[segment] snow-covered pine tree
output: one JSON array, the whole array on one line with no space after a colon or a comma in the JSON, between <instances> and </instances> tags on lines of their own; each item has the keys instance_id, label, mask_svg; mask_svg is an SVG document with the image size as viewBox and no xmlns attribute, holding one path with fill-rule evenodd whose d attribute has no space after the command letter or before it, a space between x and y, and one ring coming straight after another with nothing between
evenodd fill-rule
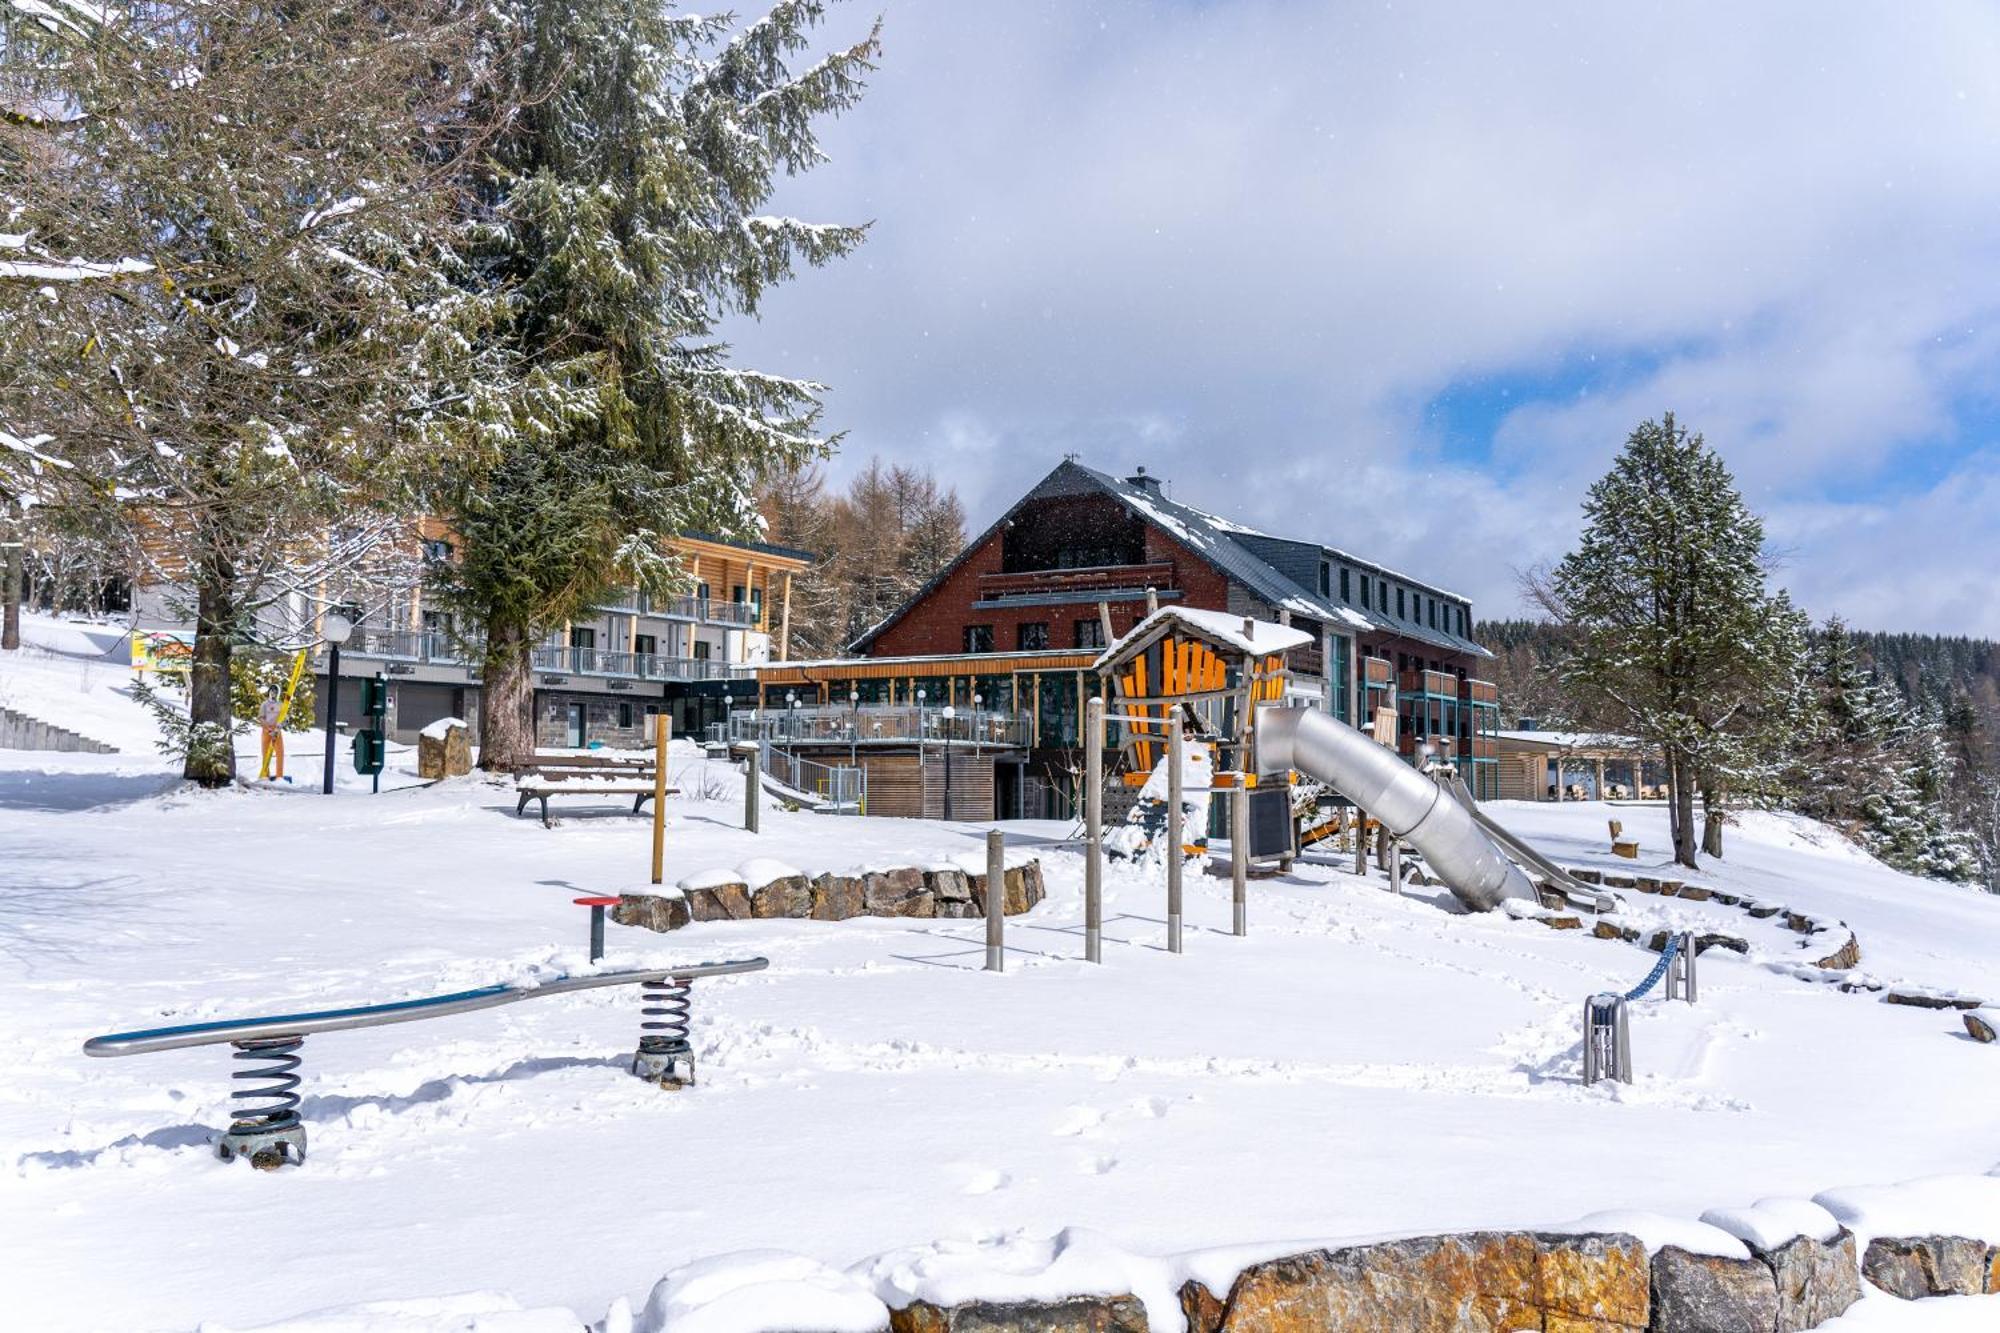
<instances>
[{"instance_id":1,"label":"snow-covered pine tree","mask_svg":"<svg viewBox=\"0 0 2000 1333\"><path fill-rule=\"evenodd\" d=\"M370 505L391 503L399 461L440 441L445 426L428 386L463 382L469 335L484 321L486 298L455 279L449 247L461 156L477 142L463 110L475 68L476 11L451 0L418 0L386 8L343 0L296 0L278 7L235 0L161 0L141 7L11 5L9 40L41 43L56 55L15 65L31 105L70 109L36 132L36 189L25 188L20 158L0 154L0 195L22 202L7 227L44 256L94 255L82 271L37 285L30 331L41 367L57 378L9 399L3 414L103 485L88 493L131 527L156 577L182 590L196 629L185 775L211 785L232 778L230 667L233 645L257 632L254 617L285 577L333 576L341 554L369 549L345 538Z\"/></svg>"},{"instance_id":2,"label":"snow-covered pine tree","mask_svg":"<svg viewBox=\"0 0 2000 1333\"><path fill-rule=\"evenodd\" d=\"M1559 563L1545 583L1549 609L1576 632L1575 649L1556 669L1565 687L1589 714L1609 717L1665 754L1671 790L1670 821L1676 862L1692 867L1696 858L1693 800L1704 769L1729 765L1731 723L1773 687L1768 673L1790 668L1781 659L1784 636L1770 633L1779 606L1766 590L1762 521L1745 506L1722 459L1669 415L1634 429L1610 471L1590 488L1584 507L1586 524L1577 547Z\"/></svg>"},{"instance_id":3,"label":"snow-covered pine tree","mask_svg":"<svg viewBox=\"0 0 2000 1333\"><path fill-rule=\"evenodd\" d=\"M731 366L715 328L730 313L755 313L762 293L803 263L822 264L854 248L863 230L758 214L780 178L818 162L814 123L855 103L878 43L874 34L794 70L824 15L825 0L784 0L750 23L677 13L665 0L494 0L507 76L498 98L519 108L491 151L478 188L487 210L466 241L469 257L489 289L506 292L510 315L489 343L506 361L507 411L490 416L481 462L435 477L430 495L459 538L458 559L439 569L440 593L482 629L481 764L504 769L533 750L531 652L541 637L621 585L671 592L687 577L666 543L688 528L735 536L756 532L755 489L766 473L822 455L829 444L815 433L820 386Z\"/></svg>"}]
</instances>

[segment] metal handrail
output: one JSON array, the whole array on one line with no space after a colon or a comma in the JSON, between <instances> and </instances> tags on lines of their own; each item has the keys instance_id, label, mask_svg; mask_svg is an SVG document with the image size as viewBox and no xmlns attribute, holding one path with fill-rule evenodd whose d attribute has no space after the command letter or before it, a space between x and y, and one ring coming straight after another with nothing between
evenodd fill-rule
<instances>
[{"instance_id":1,"label":"metal handrail","mask_svg":"<svg viewBox=\"0 0 2000 1333\"><path fill-rule=\"evenodd\" d=\"M699 978L761 970L769 966L767 958L759 957L670 968L633 970L562 977L530 986L503 984L419 999L314 1012L219 1021L101 1035L84 1042L84 1053L96 1057L118 1057L205 1045L289 1037L394 1024L481 1010L539 997L618 985Z\"/></svg>"}]
</instances>

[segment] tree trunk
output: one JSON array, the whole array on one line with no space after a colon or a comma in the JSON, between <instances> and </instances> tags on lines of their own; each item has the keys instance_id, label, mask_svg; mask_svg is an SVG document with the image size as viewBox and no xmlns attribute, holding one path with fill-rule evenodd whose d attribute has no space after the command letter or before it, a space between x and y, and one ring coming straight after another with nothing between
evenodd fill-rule
<instances>
[{"instance_id":1,"label":"tree trunk","mask_svg":"<svg viewBox=\"0 0 2000 1333\"><path fill-rule=\"evenodd\" d=\"M235 776L234 730L230 670L236 610L231 592L232 571L223 563L201 575L197 596L195 640L189 690L190 742L182 776L209 787L228 784Z\"/></svg>"},{"instance_id":2,"label":"tree trunk","mask_svg":"<svg viewBox=\"0 0 2000 1333\"><path fill-rule=\"evenodd\" d=\"M531 651L532 641L523 627L489 623L481 675L480 720L480 768L492 771L504 771L531 760L535 747Z\"/></svg>"},{"instance_id":3,"label":"tree trunk","mask_svg":"<svg viewBox=\"0 0 2000 1333\"><path fill-rule=\"evenodd\" d=\"M13 541L13 525L0 526L0 542L5 542L4 563L0 563L0 604L4 604L4 611L0 611L0 650L14 650L20 647L20 621L23 566L21 546Z\"/></svg>"},{"instance_id":4,"label":"tree trunk","mask_svg":"<svg viewBox=\"0 0 2000 1333\"><path fill-rule=\"evenodd\" d=\"M1723 857L1723 829L1726 817L1724 809L1726 802L1717 784L1705 777L1700 785L1704 809L1704 820L1702 846L1702 853L1719 859Z\"/></svg>"},{"instance_id":5,"label":"tree trunk","mask_svg":"<svg viewBox=\"0 0 2000 1333\"><path fill-rule=\"evenodd\" d=\"M1685 755L1671 748L1668 752L1668 761L1672 803L1672 830L1675 863L1692 869L1697 867L1693 811L1694 775Z\"/></svg>"}]
</instances>

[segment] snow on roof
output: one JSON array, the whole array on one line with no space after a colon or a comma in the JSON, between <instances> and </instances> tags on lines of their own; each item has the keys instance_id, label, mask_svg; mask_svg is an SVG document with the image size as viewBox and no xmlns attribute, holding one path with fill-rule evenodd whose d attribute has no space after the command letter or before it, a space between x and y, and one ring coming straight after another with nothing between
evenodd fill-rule
<instances>
[{"instance_id":1,"label":"snow on roof","mask_svg":"<svg viewBox=\"0 0 2000 1333\"><path fill-rule=\"evenodd\" d=\"M1638 738L1619 734L1547 731L1501 730L1494 733L1500 739L1540 744L1552 749L1609 748L1635 749L1648 747Z\"/></svg>"},{"instance_id":2,"label":"snow on roof","mask_svg":"<svg viewBox=\"0 0 2000 1333\"><path fill-rule=\"evenodd\" d=\"M1126 644L1137 641L1164 622L1179 622L1226 643L1249 655L1268 655L1315 643L1315 636L1297 628L1206 609L1177 606L1165 606L1145 617L1094 661L1091 669L1101 670L1124 650Z\"/></svg>"}]
</instances>

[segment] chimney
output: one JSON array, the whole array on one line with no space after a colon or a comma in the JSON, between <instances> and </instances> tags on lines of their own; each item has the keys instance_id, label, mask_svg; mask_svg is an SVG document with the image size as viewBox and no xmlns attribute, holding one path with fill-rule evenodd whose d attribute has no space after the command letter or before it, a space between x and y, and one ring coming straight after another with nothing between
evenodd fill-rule
<instances>
[{"instance_id":1,"label":"chimney","mask_svg":"<svg viewBox=\"0 0 2000 1333\"><path fill-rule=\"evenodd\" d=\"M1126 477L1127 483L1153 496L1163 496L1160 478L1148 474L1144 466L1138 466L1133 475Z\"/></svg>"}]
</instances>

